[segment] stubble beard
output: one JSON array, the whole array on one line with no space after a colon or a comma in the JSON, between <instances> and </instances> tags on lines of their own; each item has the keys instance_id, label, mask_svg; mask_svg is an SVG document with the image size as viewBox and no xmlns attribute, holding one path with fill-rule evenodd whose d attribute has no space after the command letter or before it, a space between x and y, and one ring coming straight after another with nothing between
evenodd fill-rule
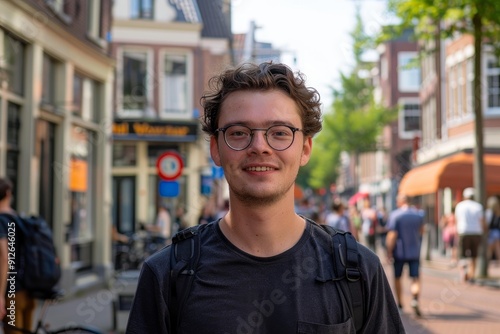
<instances>
[{"instance_id":1,"label":"stubble beard","mask_svg":"<svg viewBox=\"0 0 500 334\"><path fill-rule=\"evenodd\" d=\"M250 206L259 206L261 207L270 206L278 202L285 197L288 192L295 184L295 178L291 183L272 192L264 193L257 191L253 191L247 187L243 189L232 189L233 195L241 202Z\"/></svg>"}]
</instances>

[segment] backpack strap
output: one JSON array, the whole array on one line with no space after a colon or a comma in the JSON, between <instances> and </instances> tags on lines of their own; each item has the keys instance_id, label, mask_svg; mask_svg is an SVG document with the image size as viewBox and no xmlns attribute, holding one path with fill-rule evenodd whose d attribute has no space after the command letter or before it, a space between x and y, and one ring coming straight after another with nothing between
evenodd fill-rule
<instances>
[{"instance_id":1,"label":"backpack strap","mask_svg":"<svg viewBox=\"0 0 500 334\"><path fill-rule=\"evenodd\" d=\"M354 320L355 326L357 332L362 329L364 322L364 313L363 300L364 292L362 276L359 268L359 264L357 242L350 232L340 231L333 228L327 225L320 225L325 231L331 235L333 244L333 252L335 276L341 278L337 281L347 299Z\"/></svg>"},{"instance_id":2,"label":"backpack strap","mask_svg":"<svg viewBox=\"0 0 500 334\"><path fill-rule=\"evenodd\" d=\"M200 256L200 238L199 233L206 224L188 228L180 231L173 236L170 252L170 284L168 304L170 315L170 329L169 333L176 333L179 323L180 315L191 288L195 276L195 272Z\"/></svg>"}]
</instances>

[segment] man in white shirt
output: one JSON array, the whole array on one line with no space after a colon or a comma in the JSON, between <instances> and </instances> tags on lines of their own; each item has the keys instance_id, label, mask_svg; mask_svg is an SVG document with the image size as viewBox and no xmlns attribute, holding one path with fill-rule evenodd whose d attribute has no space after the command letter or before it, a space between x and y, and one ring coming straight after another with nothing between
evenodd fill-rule
<instances>
[{"instance_id":1,"label":"man in white shirt","mask_svg":"<svg viewBox=\"0 0 500 334\"><path fill-rule=\"evenodd\" d=\"M468 272L464 269L464 278L466 281L473 280L474 278L476 266L476 261L478 254L478 249L482 239L482 235L487 229L484 218L483 205L473 200L474 196L474 188L466 188L463 192L464 200L457 204L455 211L455 214L457 226L457 233L459 237L459 244L458 248L460 257L467 267L467 258L470 258L470 264Z\"/></svg>"}]
</instances>

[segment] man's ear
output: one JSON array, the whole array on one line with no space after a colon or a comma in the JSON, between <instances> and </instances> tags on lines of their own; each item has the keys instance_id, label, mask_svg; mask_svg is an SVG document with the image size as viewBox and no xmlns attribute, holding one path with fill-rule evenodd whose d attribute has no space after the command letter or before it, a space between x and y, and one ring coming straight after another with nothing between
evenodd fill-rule
<instances>
[{"instance_id":1,"label":"man's ear","mask_svg":"<svg viewBox=\"0 0 500 334\"><path fill-rule=\"evenodd\" d=\"M212 159L216 165L220 167L221 166L219 149L218 146L218 142L215 137L216 136L211 136L210 139L210 152Z\"/></svg>"},{"instance_id":2,"label":"man's ear","mask_svg":"<svg viewBox=\"0 0 500 334\"><path fill-rule=\"evenodd\" d=\"M307 164L311 156L312 150L312 137L308 136L304 141L301 158L300 165L301 166L303 166Z\"/></svg>"}]
</instances>

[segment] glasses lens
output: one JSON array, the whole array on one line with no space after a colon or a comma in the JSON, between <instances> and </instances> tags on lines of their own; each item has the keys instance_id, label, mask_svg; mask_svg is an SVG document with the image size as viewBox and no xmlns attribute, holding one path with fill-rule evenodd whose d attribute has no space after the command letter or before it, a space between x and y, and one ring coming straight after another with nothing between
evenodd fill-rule
<instances>
[{"instance_id":1,"label":"glasses lens","mask_svg":"<svg viewBox=\"0 0 500 334\"><path fill-rule=\"evenodd\" d=\"M291 146L293 142L294 138L294 131L290 128L286 126L282 125L277 125L269 128L266 133L268 143L273 149L278 150L284 150Z\"/></svg>"},{"instance_id":2,"label":"glasses lens","mask_svg":"<svg viewBox=\"0 0 500 334\"><path fill-rule=\"evenodd\" d=\"M237 150L241 150L246 148L250 143L252 137L251 134L251 129L244 126L236 125L232 125L227 128L224 133L224 137L227 145L233 149Z\"/></svg>"}]
</instances>

